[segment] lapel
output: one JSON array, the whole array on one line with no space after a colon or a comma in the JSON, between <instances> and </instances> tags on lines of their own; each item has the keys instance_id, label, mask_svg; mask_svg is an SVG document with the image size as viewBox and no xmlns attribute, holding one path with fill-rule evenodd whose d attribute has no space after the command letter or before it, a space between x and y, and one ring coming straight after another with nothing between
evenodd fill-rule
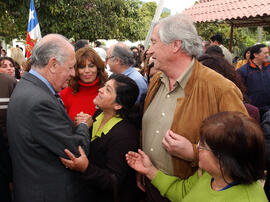
<instances>
[{"instance_id":1,"label":"lapel","mask_svg":"<svg viewBox=\"0 0 270 202\"><path fill-rule=\"evenodd\" d=\"M66 110L63 105L59 102L55 96L43 81L42 81L38 78L32 74L27 72L26 71L21 79L24 80L26 80L32 83L33 83L34 86L38 86L39 87L47 94L50 99L52 99L59 110L57 111L61 112L62 115L66 117L68 121L72 123L72 127L73 125L73 123L68 114Z\"/></svg>"}]
</instances>

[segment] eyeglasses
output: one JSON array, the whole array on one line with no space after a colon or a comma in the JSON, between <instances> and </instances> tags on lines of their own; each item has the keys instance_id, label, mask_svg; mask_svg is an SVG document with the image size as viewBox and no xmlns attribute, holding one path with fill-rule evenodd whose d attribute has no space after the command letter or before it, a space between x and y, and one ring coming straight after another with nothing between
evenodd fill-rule
<instances>
[{"instance_id":1,"label":"eyeglasses","mask_svg":"<svg viewBox=\"0 0 270 202\"><path fill-rule=\"evenodd\" d=\"M199 150L203 150L210 151L212 150L208 148L203 144L199 141L197 145L197 149Z\"/></svg>"},{"instance_id":2,"label":"eyeglasses","mask_svg":"<svg viewBox=\"0 0 270 202\"><path fill-rule=\"evenodd\" d=\"M105 60L107 62L109 62L107 61L115 56L109 56L111 57L106 57Z\"/></svg>"}]
</instances>

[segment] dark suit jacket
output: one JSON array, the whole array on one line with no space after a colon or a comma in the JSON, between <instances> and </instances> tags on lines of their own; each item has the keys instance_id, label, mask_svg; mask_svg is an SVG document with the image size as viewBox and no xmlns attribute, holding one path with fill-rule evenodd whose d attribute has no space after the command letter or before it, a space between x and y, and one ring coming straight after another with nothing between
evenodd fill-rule
<instances>
[{"instance_id":1,"label":"dark suit jacket","mask_svg":"<svg viewBox=\"0 0 270 202\"><path fill-rule=\"evenodd\" d=\"M14 192L15 202L57 202L80 202L84 201L83 185L80 180L78 172L74 172L64 167L58 156L66 157L64 150L66 147L78 156L78 145L82 145L87 154L89 145L89 131L86 125L80 124L76 129L64 108L45 84L32 74L26 73L19 82L13 92L9 105L7 119L7 131L10 147L10 152L13 166L14 186Z\"/></svg>"}]
</instances>

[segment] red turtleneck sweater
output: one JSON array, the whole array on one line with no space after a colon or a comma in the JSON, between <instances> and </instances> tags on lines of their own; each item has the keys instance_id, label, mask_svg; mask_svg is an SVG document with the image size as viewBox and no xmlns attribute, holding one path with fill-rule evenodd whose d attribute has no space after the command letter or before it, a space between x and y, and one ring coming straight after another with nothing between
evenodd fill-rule
<instances>
[{"instance_id":1,"label":"red turtleneck sweater","mask_svg":"<svg viewBox=\"0 0 270 202\"><path fill-rule=\"evenodd\" d=\"M94 82L90 84L86 84L79 81L78 80L79 86L79 91L75 94L72 93L72 89L69 87L66 88L60 92L61 99L62 99L66 108L67 112L72 120L73 121L75 116L79 113L82 112L90 114L92 117L96 110L96 107L93 102L94 98L97 96L99 87L98 82L99 82L99 78L97 78Z\"/></svg>"}]
</instances>

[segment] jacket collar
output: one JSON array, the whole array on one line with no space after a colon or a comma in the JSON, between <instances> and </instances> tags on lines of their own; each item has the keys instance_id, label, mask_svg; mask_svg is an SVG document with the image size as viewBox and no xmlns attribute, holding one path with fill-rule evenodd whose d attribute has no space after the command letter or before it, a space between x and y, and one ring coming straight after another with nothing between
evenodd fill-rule
<instances>
[{"instance_id":1,"label":"jacket collar","mask_svg":"<svg viewBox=\"0 0 270 202\"><path fill-rule=\"evenodd\" d=\"M248 60L250 65L249 66L253 68L256 68L258 66L250 59ZM270 63L268 62L266 62L262 65L265 67L267 67Z\"/></svg>"},{"instance_id":2,"label":"jacket collar","mask_svg":"<svg viewBox=\"0 0 270 202\"><path fill-rule=\"evenodd\" d=\"M145 100L144 109L144 113L151 102L158 90L160 86L161 82L161 78L162 72L157 72L153 77L149 85L146 98L147 97L151 98ZM199 66L201 65L197 59L194 59L194 66L190 77L188 80L184 90L185 90L185 96L190 94L191 91L194 85L193 85L196 80L197 80L199 72L201 68Z\"/></svg>"}]
</instances>

